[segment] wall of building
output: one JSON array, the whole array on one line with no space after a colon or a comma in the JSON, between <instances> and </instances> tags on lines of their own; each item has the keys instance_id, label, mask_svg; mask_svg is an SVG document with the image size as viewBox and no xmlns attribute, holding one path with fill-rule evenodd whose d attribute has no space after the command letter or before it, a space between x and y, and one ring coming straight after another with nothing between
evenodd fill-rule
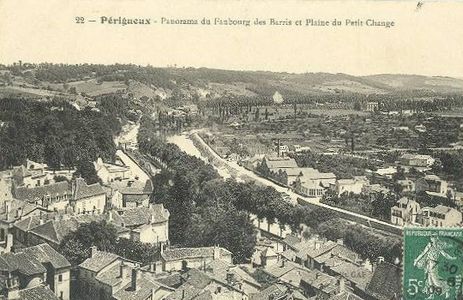
<instances>
[{"instance_id":1,"label":"wall of building","mask_svg":"<svg viewBox=\"0 0 463 300\"><path fill-rule=\"evenodd\" d=\"M86 213L93 212L95 209L95 213L103 213L104 211L105 206L106 202L106 195L104 194L77 200L75 203L75 209L74 211L79 214L82 213Z\"/></svg>"},{"instance_id":2,"label":"wall of building","mask_svg":"<svg viewBox=\"0 0 463 300\"><path fill-rule=\"evenodd\" d=\"M57 271L54 276L54 289L55 295L63 300L69 300L70 298L70 270L68 269L63 269ZM61 281L59 280L61 275Z\"/></svg>"}]
</instances>

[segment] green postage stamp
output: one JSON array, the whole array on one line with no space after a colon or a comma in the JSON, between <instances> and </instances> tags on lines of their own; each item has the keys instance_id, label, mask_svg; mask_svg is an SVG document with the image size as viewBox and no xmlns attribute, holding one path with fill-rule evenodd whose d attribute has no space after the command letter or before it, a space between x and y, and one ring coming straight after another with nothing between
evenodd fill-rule
<instances>
[{"instance_id":1,"label":"green postage stamp","mask_svg":"<svg viewBox=\"0 0 463 300\"><path fill-rule=\"evenodd\" d=\"M463 261L463 228L404 228L404 235L403 288L403 296L405 300L414 299L421 300L428 299L441 300L439 299L463 300L462 291Z\"/></svg>"}]
</instances>

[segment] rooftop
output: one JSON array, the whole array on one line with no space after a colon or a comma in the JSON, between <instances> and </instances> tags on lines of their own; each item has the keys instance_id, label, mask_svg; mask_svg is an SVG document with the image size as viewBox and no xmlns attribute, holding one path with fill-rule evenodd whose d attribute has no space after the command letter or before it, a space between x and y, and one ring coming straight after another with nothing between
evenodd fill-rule
<instances>
[{"instance_id":1,"label":"rooftop","mask_svg":"<svg viewBox=\"0 0 463 300\"><path fill-rule=\"evenodd\" d=\"M30 288L23 289L19 291L19 295L21 300L59 300L58 296L56 296L52 290L46 286L42 285L40 285Z\"/></svg>"},{"instance_id":2,"label":"rooftop","mask_svg":"<svg viewBox=\"0 0 463 300\"><path fill-rule=\"evenodd\" d=\"M193 258L214 257L214 247L199 247L197 248L169 248L163 251L161 255L165 261L172 261L179 260L187 258ZM232 253L226 249L219 247L220 255L231 255Z\"/></svg>"},{"instance_id":3,"label":"rooftop","mask_svg":"<svg viewBox=\"0 0 463 300\"><path fill-rule=\"evenodd\" d=\"M44 243L42 244L18 250L23 253L24 253L30 257L34 257L43 264L50 263L55 269L66 268L71 266L68 260L62 255L50 246L49 244Z\"/></svg>"},{"instance_id":4,"label":"rooftop","mask_svg":"<svg viewBox=\"0 0 463 300\"><path fill-rule=\"evenodd\" d=\"M170 215L167 209L164 208L163 204L152 204L148 207L140 207L125 209L118 212L119 216L126 227L139 226L144 224L153 223L158 223L167 222Z\"/></svg>"},{"instance_id":5,"label":"rooftop","mask_svg":"<svg viewBox=\"0 0 463 300\"><path fill-rule=\"evenodd\" d=\"M93 256L88 258L78 266L81 268L83 268L94 272L97 273L103 269L105 267L116 260L120 258L118 255L112 253L101 251L96 251L96 252Z\"/></svg>"},{"instance_id":6,"label":"rooftop","mask_svg":"<svg viewBox=\"0 0 463 300\"><path fill-rule=\"evenodd\" d=\"M96 183L89 185L87 185L87 184L83 178L76 178L75 181L74 200L77 200L95 196L105 194L105 192L100 183Z\"/></svg>"}]
</instances>

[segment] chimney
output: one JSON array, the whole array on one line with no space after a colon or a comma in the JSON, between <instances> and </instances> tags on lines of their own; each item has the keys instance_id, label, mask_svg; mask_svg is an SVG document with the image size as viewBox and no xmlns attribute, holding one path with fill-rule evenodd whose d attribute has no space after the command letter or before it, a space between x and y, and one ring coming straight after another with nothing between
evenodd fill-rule
<instances>
[{"instance_id":1,"label":"chimney","mask_svg":"<svg viewBox=\"0 0 463 300\"><path fill-rule=\"evenodd\" d=\"M139 274L138 274L139 272L136 266L132 269L131 276L131 287L132 291L136 291L137 289L137 281Z\"/></svg>"},{"instance_id":2,"label":"chimney","mask_svg":"<svg viewBox=\"0 0 463 300\"><path fill-rule=\"evenodd\" d=\"M343 246L344 244L344 242L342 238L338 238L340 239L337 239L337 244Z\"/></svg>"},{"instance_id":3,"label":"chimney","mask_svg":"<svg viewBox=\"0 0 463 300\"><path fill-rule=\"evenodd\" d=\"M21 218L22 214L22 209L23 208L19 207L16 212L16 218L19 219Z\"/></svg>"},{"instance_id":4,"label":"chimney","mask_svg":"<svg viewBox=\"0 0 463 300\"><path fill-rule=\"evenodd\" d=\"M7 221L9 219L10 211L10 203L9 201L5 201L4 203L5 205L5 209L6 217Z\"/></svg>"},{"instance_id":5,"label":"chimney","mask_svg":"<svg viewBox=\"0 0 463 300\"><path fill-rule=\"evenodd\" d=\"M155 222L155 216L152 214L151 213L150 220L150 224L156 223Z\"/></svg>"},{"instance_id":6,"label":"chimney","mask_svg":"<svg viewBox=\"0 0 463 300\"><path fill-rule=\"evenodd\" d=\"M185 299L185 289L182 289L182 299L181 297L182 300Z\"/></svg>"},{"instance_id":7,"label":"chimney","mask_svg":"<svg viewBox=\"0 0 463 300\"><path fill-rule=\"evenodd\" d=\"M339 281L339 293L341 294L345 292L346 290L345 280L342 276Z\"/></svg>"},{"instance_id":8,"label":"chimney","mask_svg":"<svg viewBox=\"0 0 463 300\"><path fill-rule=\"evenodd\" d=\"M384 257L380 256L379 256L377 260L378 264L378 265L384 262L385 261Z\"/></svg>"},{"instance_id":9,"label":"chimney","mask_svg":"<svg viewBox=\"0 0 463 300\"><path fill-rule=\"evenodd\" d=\"M90 257L93 258L96 254L98 250L96 246L92 246L91 248L90 246Z\"/></svg>"},{"instance_id":10,"label":"chimney","mask_svg":"<svg viewBox=\"0 0 463 300\"><path fill-rule=\"evenodd\" d=\"M112 222L113 220L112 211L108 211L108 222Z\"/></svg>"},{"instance_id":11,"label":"chimney","mask_svg":"<svg viewBox=\"0 0 463 300\"><path fill-rule=\"evenodd\" d=\"M314 249L316 250L320 249L321 245L321 242L317 240L315 241L314 242Z\"/></svg>"},{"instance_id":12,"label":"chimney","mask_svg":"<svg viewBox=\"0 0 463 300\"><path fill-rule=\"evenodd\" d=\"M19 284L17 278L13 277L11 277L7 279L7 286L6 295L6 299L11 300L18 300L22 298L20 298L19 289Z\"/></svg>"},{"instance_id":13,"label":"chimney","mask_svg":"<svg viewBox=\"0 0 463 300\"><path fill-rule=\"evenodd\" d=\"M11 249L13 245L13 235L10 233L8 233L6 237L6 241L4 249L4 252L2 253L7 253L11 252Z\"/></svg>"},{"instance_id":14,"label":"chimney","mask_svg":"<svg viewBox=\"0 0 463 300\"><path fill-rule=\"evenodd\" d=\"M220 260L221 257L220 248L221 247L215 246L213 248L213 259L216 260Z\"/></svg>"},{"instance_id":15,"label":"chimney","mask_svg":"<svg viewBox=\"0 0 463 300\"><path fill-rule=\"evenodd\" d=\"M235 281L235 278L234 273L230 272L227 272L226 276L226 280L229 285L233 285Z\"/></svg>"},{"instance_id":16,"label":"chimney","mask_svg":"<svg viewBox=\"0 0 463 300\"><path fill-rule=\"evenodd\" d=\"M124 261L122 261L120 265L120 277L122 280L128 276L127 272L128 270L128 266L125 265Z\"/></svg>"}]
</instances>

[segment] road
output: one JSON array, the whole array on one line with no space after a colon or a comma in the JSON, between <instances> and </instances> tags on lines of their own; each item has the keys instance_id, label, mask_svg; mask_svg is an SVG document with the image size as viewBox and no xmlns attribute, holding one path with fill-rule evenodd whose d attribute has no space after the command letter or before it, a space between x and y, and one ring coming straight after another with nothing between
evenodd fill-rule
<instances>
[{"instance_id":1,"label":"road","mask_svg":"<svg viewBox=\"0 0 463 300\"><path fill-rule=\"evenodd\" d=\"M170 143L176 144L180 149L190 155L197 157L201 159L207 163L210 163L207 157L203 156L196 146L194 145L192 141L188 136L187 134L182 134L180 135L176 135L168 137L167 140ZM221 176L226 179L232 177L230 173L225 168L217 167L216 165L212 164L216 169Z\"/></svg>"},{"instance_id":2,"label":"road","mask_svg":"<svg viewBox=\"0 0 463 300\"><path fill-rule=\"evenodd\" d=\"M277 191L286 193L290 198L292 203L296 205L298 197L308 203L340 213L345 216L349 216L353 219L361 220L368 224L375 223L381 227L388 229L395 234L401 231L402 227L397 226L372 218L336 207L334 207L321 203L318 198L311 198L300 195L265 178L259 176L253 172L248 170L243 167L238 165L236 162L228 161L222 158L199 136L197 132L192 132L192 138L197 139L210 151L214 158L234 170L235 177L241 177L242 180L249 180L249 178L261 184L275 188Z\"/></svg>"}]
</instances>

